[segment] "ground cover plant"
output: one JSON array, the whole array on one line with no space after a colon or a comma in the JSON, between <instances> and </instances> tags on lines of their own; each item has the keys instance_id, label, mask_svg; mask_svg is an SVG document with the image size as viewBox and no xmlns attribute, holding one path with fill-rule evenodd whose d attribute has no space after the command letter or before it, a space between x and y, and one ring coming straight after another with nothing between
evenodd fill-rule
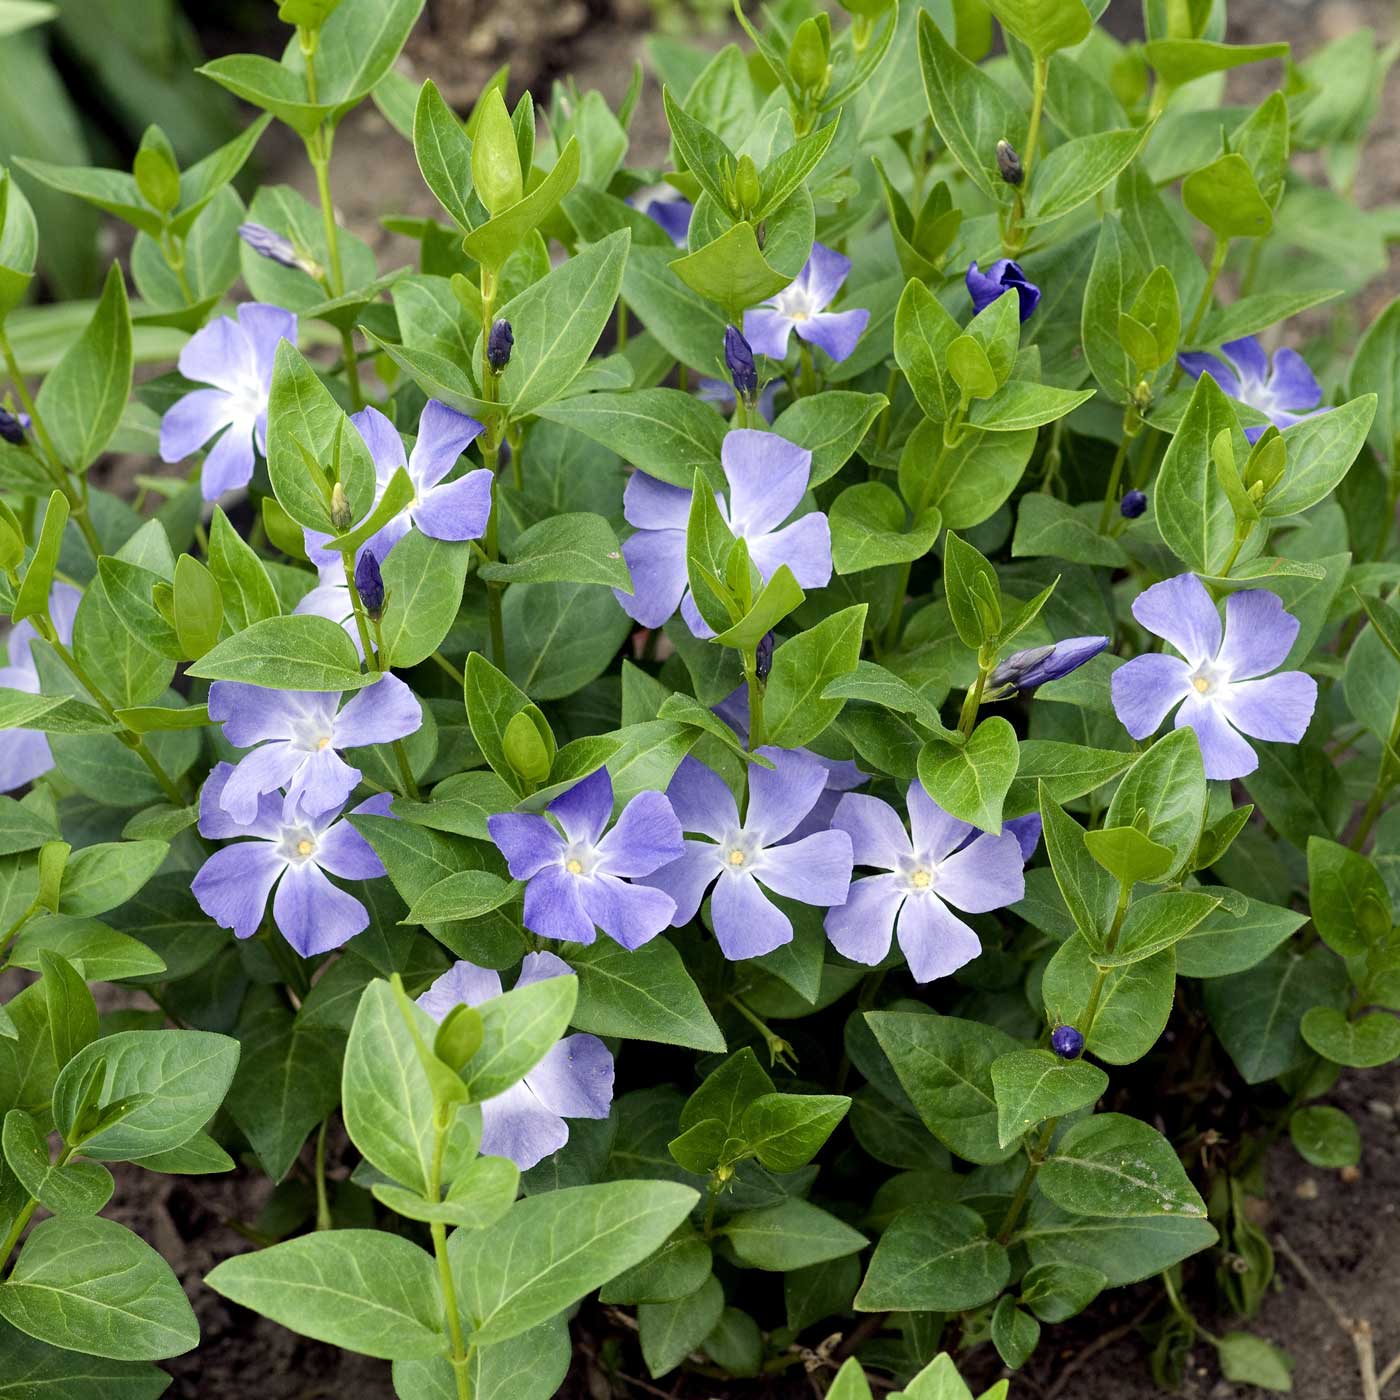
<instances>
[{"instance_id":1,"label":"ground cover plant","mask_svg":"<svg viewBox=\"0 0 1400 1400\"><path fill-rule=\"evenodd\" d=\"M1113 39L1082 0L852 1L832 15L797 0L737 19L746 40L709 52L662 39L619 108L562 82L539 107L498 75L466 116L393 67L423 0L284 0L285 53L217 58L199 71L258 112L237 138L190 165L150 126L128 171L22 162L25 177L129 224L135 239L90 307L26 307L46 233L11 171L0 177L0 601L10 621L0 682L0 1143L0 1393L156 1397L200 1332L180 1282L151 1244L105 1215L114 1174L262 1172L279 1187L206 1286L300 1334L389 1362L402 1400L558 1395L586 1330L591 1374L623 1393L691 1366L719 1391L952 1400L1004 1396L1035 1349L1111 1290L1152 1281L1140 1316L1163 1384L1204 1343L1228 1378L1287 1391L1292 1361L1247 1323L1273 1279L1273 1249L1251 1210L1265 1149L1284 1134L1319 1169L1355 1165L1358 1128L1325 1100L1338 1075L1400 1058L1400 613L1395 606L1400 310L1358 327L1347 303L1384 269L1386 228L1348 198L1388 53L1345 39L1295 66L1285 44L1230 45L1223 4L1146 0L1141 43ZM441 208L433 218L383 211L414 261L385 267L335 218L335 185L374 176L333 162L336 127L362 101L376 102ZM273 122L303 141L318 200L284 186L235 188ZM672 139L665 169L628 166L628 128L639 101L661 101ZM1231 69L1271 64L1278 90L1252 107L1224 101ZM97 485L112 454L139 460L133 492Z\"/></svg>"}]
</instances>

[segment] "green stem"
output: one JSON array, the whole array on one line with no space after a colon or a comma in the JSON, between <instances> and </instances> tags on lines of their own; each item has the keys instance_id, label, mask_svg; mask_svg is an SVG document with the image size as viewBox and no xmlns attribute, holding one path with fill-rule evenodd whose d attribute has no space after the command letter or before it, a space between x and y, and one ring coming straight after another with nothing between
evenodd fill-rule
<instances>
[{"instance_id":1,"label":"green stem","mask_svg":"<svg viewBox=\"0 0 1400 1400\"><path fill-rule=\"evenodd\" d=\"M1048 80L1049 57L1043 56L1036 59L1034 71L1032 106L1028 126L1026 149L1022 155L1023 178L1022 189L1028 186L1037 154L1040 129Z\"/></svg>"},{"instance_id":2,"label":"green stem","mask_svg":"<svg viewBox=\"0 0 1400 1400\"><path fill-rule=\"evenodd\" d=\"M319 1231L332 1229L332 1219L326 1189L326 1142L330 1118L329 1114L321 1123L316 1140L314 1171L317 1207L315 1228Z\"/></svg>"},{"instance_id":3,"label":"green stem","mask_svg":"<svg viewBox=\"0 0 1400 1400\"><path fill-rule=\"evenodd\" d=\"M1400 705L1397 705L1391 728L1382 756L1377 779L1356 832L1349 843L1350 849L1357 851L1361 849L1380 815L1387 797L1394 782L1394 764L1392 756L1400 746Z\"/></svg>"},{"instance_id":4,"label":"green stem","mask_svg":"<svg viewBox=\"0 0 1400 1400\"><path fill-rule=\"evenodd\" d=\"M703 1224L703 1235L708 1239L713 1235L714 1221L718 1199L722 1184L716 1174L712 1173L709 1179L705 1214Z\"/></svg>"},{"instance_id":5,"label":"green stem","mask_svg":"<svg viewBox=\"0 0 1400 1400\"><path fill-rule=\"evenodd\" d=\"M790 1069L795 1068L796 1058L789 1043L773 1032L759 1016L755 1013L738 997L732 994L727 999L735 1008L759 1033L763 1039L769 1054L771 1064L781 1064Z\"/></svg>"},{"instance_id":6,"label":"green stem","mask_svg":"<svg viewBox=\"0 0 1400 1400\"><path fill-rule=\"evenodd\" d=\"M950 448L950 434L955 438L961 422L961 410L957 410L945 426L937 456L930 465L911 508L911 517L916 522L927 508L934 483L943 460ZM899 581L895 591L893 608L882 639L883 650L893 650L898 643L902 628L904 601L908 591L913 561L908 561L900 566Z\"/></svg>"},{"instance_id":7,"label":"green stem","mask_svg":"<svg viewBox=\"0 0 1400 1400\"><path fill-rule=\"evenodd\" d=\"M814 394L817 390L817 380L815 367L810 348L805 340L799 339L798 343L801 370L799 384L799 396L805 397Z\"/></svg>"},{"instance_id":8,"label":"green stem","mask_svg":"<svg viewBox=\"0 0 1400 1400\"><path fill-rule=\"evenodd\" d=\"M1037 1145L1034 1149L1027 1147L1027 1165L997 1233L997 1241L1004 1245L1008 1242L1016 1227L1052 1138L1058 1119L1052 1118L1046 1121Z\"/></svg>"},{"instance_id":9,"label":"green stem","mask_svg":"<svg viewBox=\"0 0 1400 1400\"><path fill-rule=\"evenodd\" d=\"M186 275L186 260L184 240L164 232L161 237L161 246L163 255L167 264L174 273L187 305L192 305L197 301Z\"/></svg>"},{"instance_id":10,"label":"green stem","mask_svg":"<svg viewBox=\"0 0 1400 1400\"><path fill-rule=\"evenodd\" d=\"M0 937L0 970L4 969L5 961L4 954L13 940L22 930L25 925L39 910L40 907L36 899Z\"/></svg>"},{"instance_id":11,"label":"green stem","mask_svg":"<svg viewBox=\"0 0 1400 1400\"><path fill-rule=\"evenodd\" d=\"M1099 521L1099 533L1103 534L1107 532L1111 522L1113 508L1117 502L1119 487L1131 440L1125 432L1121 439L1112 464Z\"/></svg>"},{"instance_id":12,"label":"green stem","mask_svg":"<svg viewBox=\"0 0 1400 1400\"><path fill-rule=\"evenodd\" d=\"M504 672L506 664L506 647L503 623L502 600L502 587L498 582L487 581L488 620L493 663ZM499 559L498 518L499 513L496 468L496 453L491 451L487 465L492 469L491 505L485 538L486 553L492 563Z\"/></svg>"},{"instance_id":13,"label":"green stem","mask_svg":"<svg viewBox=\"0 0 1400 1400\"><path fill-rule=\"evenodd\" d=\"M459 685L465 685L465 674L438 651L434 651L430 658L434 663Z\"/></svg>"},{"instance_id":14,"label":"green stem","mask_svg":"<svg viewBox=\"0 0 1400 1400\"><path fill-rule=\"evenodd\" d=\"M364 407L366 402L359 374L358 358L352 330L348 327L342 330L342 355L346 377L352 403L352 410L357 412Z\"/></svg>"},{"instance_id":15,"label":"green stem","mask_svg":"<svg viewBox=\"0 0 1400 1400\"><path fill-rule=\"evenodd\" d=\"M1082 1033L1086 1044L1090 1040L1108 976L1108 968L1099 967L1083 1019ZM1106 951L1111 953L1115 950L1125 916L1131 899L1132 885L1120 883L1119 896L1114 918L1106 944Z\"/></svg>"},{"instance_id":16,"label":"green stem","mask_svg":"<svg viewBox=\"0 0 1400 1400\"><path fill-rule=\"evenodd\" d=\"M377 673L381 670L379 658L374 646L368 622L354 577L354 551L346 550L341 553L342 562L355 620L357 632L365 662L371 673Z\"/></svg>"},{"instance_id":17,"label":"green stem","mask_svg":"<svg viewBox=\"0 0 1400 1400\"><path fill-rule=\"evenodd\" d=\"M27 1204L17 1215L11 1228L0 1246L0 1281L3 1279L9 1268L9 1258L38 1205L37 1199L31 1197Z\"/></svg>"},{"instance_id":18,"label":"green stem","mask_svg":"<svg viewBox=\"0 0 1400 1400\"><path fill-rule=\"evenodd\" d=\"M756 648L743 652L743 660L749 708L748 750L752 752L765 743L764 709L765 683L757 674Z\"/></svg>"},{"instance_id":19,"label":"green stem","mask_svg":"<svg viewBox=\"0 0 1400 1400\"><path fill-rule=\"evenodd\" d=\"M1182 341L1183 347L1188 350L1193 347L1201 324L1211 304L1216 284L1224 265L1231 240L1216 237L1214 243L1206 281ZM1179 361L1168 385L1168 392L1178 382L1182 371Z\"/></svg>"},{"instance_id":20,"label":"green stem","mask_svg":"<svg viewBox=\"0 0 1400 1400\"><path fill-rule=\"evenodd\" d=\"M975 726L990 669L979 664L979 671L976 683L966 692L958 723L959 732L966 736L970 736Z\"/></svg>"},{"instance_id":21,"label":"green stem","mask_svg":"<svg viewBox=\"0 0 1400 1400\"><path fill-rule=\"evenodd\" d=\"M458 1400L470 1400L469 1354L464 1343L454 1281L447 1251L446 1225L441 1222L431 1222L430 1231L443 1295L449 1342ZM448 1126L435 1110L434 1120L435 1140L428 1181L428 1198L435 1203L441 1199L441 1176Z\"/></svg>"}]
</instances>

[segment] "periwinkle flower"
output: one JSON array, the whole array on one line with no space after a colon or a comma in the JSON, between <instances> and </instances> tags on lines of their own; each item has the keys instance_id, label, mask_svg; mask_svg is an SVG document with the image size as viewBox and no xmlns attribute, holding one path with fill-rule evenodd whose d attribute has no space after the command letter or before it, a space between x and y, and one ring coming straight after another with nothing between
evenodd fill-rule
<instances>
[{"instance_id":1,"label":"periwinkle flower","mask_svg":"<svg viewBox=\"0 0 1400 1400\"><path fill-rule=\"evenodd\" d=\"M1062 1059L1069 1060L1077 1059L1082 1054L1085 1042L1082 1033L1071 1025L1060 1025L1053 1030L1050 1039L1050 1045L1053 1052Z\"/></svg>"},{"instance_id":2,"label":"periwinkle flower","mask_svg":"<svg viewBox=\"0 0 1400 1400\"><path fill-rule=\"evenodd\" d=\"M253 749L230 769L220 788L220 799L231 817L245 825L255 821L263 795L285 788L288 805L314 817L342 806L361 778L361 772L344 761L338 750L392 742L416 731L422 724L422 707L410 688L395 676L387 675L359 692L340 710L341 693L275 690L238 682L216 681L210 687L208 706L211 720L222 723L224 736L235 747Z\"/></svg>"},{"instance_id":3,"label":"periwinkle flower","mask_svg":"<svg viewBox=\"0 0 1400 1400\"><path fill-rule=\"evenodd\" d=\"M846 279L852 266L850 259L822 245L814 244L808 260L797 279L768 302L744 313L743 332L753 351L780 360L786 357L791 332L795 330L799 338L823 349L837 363L849 358L869 321L870 311L859 308L841 312L827 311Z\"/></svg>"},{"instance_id":4,"label":"periwinkle flower","mask_svg":"<svg viewBox=\"0 0 1400 1400\"><path fill-rule=\"evenodd\" d=\"M711 923L723 956L732 960L761 956L790 941L794 933L788 916L770 901L764 890L814 906L840 905L846 898L851 872L851 842L845 832L826 829L798 839L789 839L826 789L827 771L811 754L762 746L757 752L774 763L773 769L750 765L748 807L742 821L732 793L718 774L691 757L683 759L666 791L683 829L708 839L687 839L680 857L647 877L647 882L666 892L675 902L674 926L679 927L693 919L711 886Z\"/></svg>"},{"instance_id":5,"label":"periwinkle flower","mask_svg":"<svg viewBox=\"0 0 1400 1400\"><path fill-rule=\"evenodd\" d=\"M224 789L234 770L223 761L212 770L200 794L199 834L212 840L250 837L222 847L206 860L192 881L192 891L203 911L221 927L231 929L239 939L257 932L272 893L274 922L289 944L304 958L337 948L368 926L369 916L360 900L331 883L326 873L350 880L380 878L386 870L366 840L334 809L311 818L277 794L265 793L258 799L252 820L239 821L223 805ZM379 793L351 810L356 814L390 815L391 794Z\"/></svg>"},{"instance_id":6,"label":"periwinkle flower","mask_svg":"<svg viewBox=\"0 0 1400 1400\"><path fill-rule=\"evenodd\" d=\"M732 325L727 325L724 334L724 353L726 364L736 393L748 400L757 392L758 378L752 348L741 332Z\"/></svg>"},{"instance_id":7,"label":"periwinkle flower","mask_svg":"<svg viewBox=\"0 0 1400 1400\"><path fill-rule=\"evenodd\" d=\"M27 425L28 415L24 414L17 415L0 406L0 438L9 444L17 446L22 445L25 439L25 429Z\"/></svg>"},{"instance_id":8,"label":"periwinkle flower","mask_svg":"<svg viewBox=\"0 0 1400 1400\"><path fill-rule=\"evenodd\" d=\"M297 315L271 304L246 303L237 307L236 318L220 317L194 333L178 355L178 367L184 378L213 387L198 388L179 399L163 416L160 432L160 456L167 464L184 460L225 429L205 458L200 476L203 499L213 500L229 491L245 487L253 475L255 443L259 452L266 452L267 410L276 349L281 340L297 343Z\"/></svg>"},{"instance_id":9,"label":"periwinkle flower","mask_svg":"<svg viewBox=\"0 0 1400 1400\"><path fill-rule=\"evenodd\" d=\"M689 227L694 208L691 202L682 198L663 200L650 200L644 212L665 231L677 247L686 247Z\"/></svg>"},{"instance_id":10,"label":"periwinkle flower","mask_svg":"<svg viewBox=\"0 0 1400 1400\"><path fill-rule=\"evenodd\" d=\"M46 734L42 731L16 728L0 734L0 792L9 792L31 782L53 768L54 761ZM0 667L0 686L32 694L40 694L41 686L31 646L38 637L37 629L26 619L15 625L6 639L8 665ZM49 614L59 640L65 645L71 644L74 621L82 595L81 590L60 581L50 591Z\"/></svg>"},{"instance_id":11,"label":"periwinkle flower","mask_svg":"<svg viewBox=\"0 0 1400 1400\"><path fill-rule=\"evenodd\" d=\"M1120 515L1126 519L1137 519L1145 513L1148 503L1148 496L1143 490L1133 489L1125 493L1120 503Z\"/></svg>"},{"instance_id":12,"label":"periwinkle flower","mask_svg":"<svg viewBox=\"0 0 1400 1400\"><path fill-rule=\"evenodd\" d=\"M729 501L717 494L718 507L734 536L745 539L751 560L765 581L784 563L804 589L825 587L832 573L830 531L826 515L813 511L782 527L783 523L800 504L810 477L811 453L770 432L738 428L725 435L720 455L729 488ZM624 518L637 529L621 546L635 587L632 595L613 590L624 611L645 627L659 627L673 616L678 605L694 636L706 638L716 635L700 614L689 591L685 539L693 492L659 481L638 470L629 481L624 494Z\"/></svg>"},{"instance_id":13,"label":"periwinkle flower","mask_svg":"<svg viewBox=\"0 0 1400 1400\"><path fill-rule=\"evenodd\" d=\"M553 800L547 808L555 823L540 814L502 813L488 818L489 835L506 858L511 877L525 881L524 926L542 936L591 945L599 928L629 951L650 940L672 921L674 900L648 884L631 883L665 866L682 852L681 829L669 800L660 792L646 791L631 799L609 831L614 792L607 769L600 769Z\"/></svg>"},{"instance_id":14,"label":"periwinkle flower","mask_svg":"<svg viewBox=\"0 0 1400 1400\"><path fill-rule=\"evenodd\" d=\"M371 549L366 549L359 555L355 570L355 587L365 611L371 621L379 621L385 604L385 588L382 573L377 556Z\"/></svg>"},{"instance_id":15,"label":"periwinkle flower","mask_svg":"<svg viewBox=\"0 0 1400 1400\"><path fill-rule=\"evenodd\" d=\"M482 423L436 400L429 400L423 409L413 450L405 457L403 441L393 423L372 405L350 417L368 447L376 470L376 505L398 467L406 468L415 492L409 503L360 548L372 551L381 562L412 526L431 538L447 541L464 541L479 538L485 531L491 508L491 471L485 467L472 470L448 483L443 480L467 446L483 431ZM306 531L307 553L318 568L341 563L338 557L325 549L329 537L310 530Z\"/></svg>"},{"instance_id":16,"label":"periwinkle flower","mask_svg":"<svg viewBox=\"0 0 1400 1400\"><path fill-rule=\"evenodd\" d=\"M944 812L915 780L907 791L909 831L892 805L868 795L851 793L840 799L832 827L849 834L855 864L886 872L853 880L846 902L828 913L824 927L833 946L848 959L875 966L888 954L892 938L896 937L915 981L924 982L949 975L979 955L982 946L976 932L952 912L982 913L1014 903L1025 895L1021 836L1005 827L1000 835L984 833Z\"/></svg>"},{"instance_id":17,"label":"periwinkle flower","mask_svg":"<svg viewBox=\"0 0 1400 1400\"><path fill-rule=\"evenodd\" d=\"M966 274L965 281L975 312L979 313L1005 293L1014 290L1019 298L1019 318L1023 324L1035 310L1041 295L1040 289L1028 280L1019 264L1003 257L991 264L984 274L976 261L971 263Z\"/></svg>"},{"instance_id":18,"label":"periwinkle flower","mask_svg":"<svg viewBox=\"0 0 1400 1400\"><path fill-rule=\"evenodd\" d=\"M1116 714L1134 740L1149 737L1179 704L1174 726L1195 729L1208 779L1234 779L1255 771L1258 757L1242 734L1264 741L1297 744L1305 733L1316 705L1317 682L1301 670L1268 674L1284 662L1300 629L1298 620L1285 611L1278 596L1264 589L1231 593L1226 600L1224 631L1217 608L1201 580L1189 572L1151 586L1134 600L1131 611L1144 628L1169 642L1181 656L1147 652L1127 662L1112 676L1111 693Z\"/></svg>"},{"instance_id":19,"label":"periwinkle flower","mask_svg":"<svg viewBox=\"0 0 1400 1400\"><path fill-rule=\"evenodd\" d=\"M1271 361L1256 337L1251 336L1224 343L1220 348L1228 363L1207 352L1188 352L1177 356L1181 368L1194 379L1208 371L1226 395L1260 412L1281 430L1296 424L1318 407L1322 397L1322 389L1303 357L1287 346L1275 351ZM1253 443L1267 430L1260 424L1244 428L1246 438Z\"/></svg>"},{"instance_id":20,"label":"periwinkle flower","mask_svg":"<svg viewBox=\"0 0 1400 1400\"><path fill-rule=\"evenodd\" d=\"M1108 637L1100 635L1070 638L1048 645L1020 650L1008 656L995 667L988 679L988 689L995 690L1010 687L1025 691L1066 676L1105 650L1111 641Z\"/></svg>"},{"instance_id":21,"label":"periwinkle flower","mask_svg":"<svg viewBox=\"0 0 1400 1400\"><path fill-rule=\"evenodd\" d=\"M486 354L489 366L494 373L499 374L508 366L514 346L514 339L512 327L509 321L504 319L497 319L492 326L488 337Z\"/></svg>"},{"instance_id":22,"label":"periwinkle flower","mask_svg":"<svg viewBox=\"0 0 1400 1400\"><path fill-rule=\"evenodd\" d=\"M568 1118L606 1119L613 1097L614 1061L604 1042L590 1033L573 1033L560 1039L519 1082L481 1103L482 1121L481 1153L508 1158L524 1171L563 1147L569 1139ZM459 960L419 997L417 1004L439 1023L457 1005L475 1006L502 994L502 984L498 972ZM570 966L550 952L526 954L514 987L518 989L554 977L572 974Z\"/></svg>"},{"instance_id":23,"label":"periwinkle flower","mask_svg":"<svg viewBox=\"0 0 1400 1400\"><path fill-rule=\"evenodd\" d=\"M252 222L246 222L239 225L237 231L240 239L258 255L288 268L300 268L302 264L290 239L265 226Z\"/></svg>"}]
</instances>

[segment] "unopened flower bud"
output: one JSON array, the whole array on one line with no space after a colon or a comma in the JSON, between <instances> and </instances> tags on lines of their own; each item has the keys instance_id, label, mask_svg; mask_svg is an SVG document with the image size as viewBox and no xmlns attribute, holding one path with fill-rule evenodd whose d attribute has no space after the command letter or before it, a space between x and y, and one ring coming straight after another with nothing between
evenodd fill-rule
<instances>
[{"instance_id":1,"label":"unopened flower bud","mask_svg":"<svg viewBox=\"0 0 1400 1400\"><path fill-rule=\"evenodd\" d=\"M1061 1025L1054 1029L1050 1038L1050 1044L1053 1051L1058 1057L1067 1060L1078 1059L1084 1048L1084 1038L1081 1032L1071 1025Z\"/></svg>"},{"instance_id":2,"label":"unopened flower bud","mask_svg":"<svg viewBox=\"0 0 1400 1400\"><path fill-rule=\"evenodd\" d=\"M752 158L746 154L740 156L735 177L735 190L742 210L749 210L757 207L761 198L761 186L757 168Z\"/></svg>"},{"instance_id":3,"label":"unopened flower bud","mask_svg":"<svg viewBox=\"0 0 1400 1400\"><path fill-rule=\"evenodd\" d=\"M262 225L246 221L238 227L238 235L254 252L267 259L286 267L295 268L302 266L294 247L288 238Z\"/></svg>"},{"instance_id":4,"label":"unopened flower bud","mask_svg":"<svg viewBox=\"0 0 1400 1400\"><path fill-rule=\"evenodd\" d=\"M757 392L757 373L752 348L740 330L732 325L727 325L724 338L724 352L726 364L736 391L742 398L749 399Z\"/></svg>"},{"instance_id":5,"label":"unopened flower bud","mask_svg":"<svg viewBox=\"0 0 1400 1400\"><path fill-rule=\"evenodd\" d=\"M773 631L769 629L759 641L755 650L755 675L760 682L766 682L771 671L775 639Z\"/></svg>"},{"instance_id":6,"label":"unopened flower bud","mask_svg":"<svg viewBox=\"0 0 1400 1400\"><path fill-rule=\"evenodd\" d=\"M1151 388L1146 380L1140 380L1133 392L1132 398L1134 407L1140 415L1145 414L1153 402L1153 396Z\"/></svg>"},{"instance_id":7,"label":"unopened flower bud","mask_svg":"<svg viewBox=\"0 0 1400 1400\"><path fill-rule=\"evenodd\" d=\"M17 446L23 444L25 436L24 423L21 418L0 406L0 438L6 442Z\"/></svg>"},{"instance_id":8,"label":"unopened flower bud","mask_svg":"<svg viewBox=\"0 0 1400 1400\"><path fill-rule=\"evenodd\" d=\"M512 327L506 319L498 319L493 324L489 334L487 348L487 361L494 374L501 374L510 362L514 342Z\"/></svg>"},{"instance_id":9,"label":"unopened flower bud","mask_svg":"<svg viewBox=\"0 0 1400 1400\"><path fill-rule=\"evenodd\" d=\"M999 171L1004 182L1013 185L1020 185L1024 178L1024 171L1018 154L1012 145L1004 138L996 143L996 158Z\"/></svg>"},{"instance_id":10,"label":"unopened flower bud","mask_svg":"<svg viewBox=\"0 0 1400 1400\"><path fill-rule=\"evenodd\" d=\"M368 617L373 621L380 621L385 600L385 588L378 559L372 550L367 549L361 554L355 569L355 587Z\"/></svg>"},{"instance_id":11,"label":"unopened flower bud","mask_svg":"<svg viewBox=\"0 0 1400 1400\"><path fill-rule=\"evenodd\" d=\"M989 686L994 690L1010 687L1020 690L1028 690L1066 676L1104 650L1109 644L1108 636L1084 636L1063 640L1052 645L1025 649L1011 654L995 668L989 678Z\"/></svg>"},{"instance_id":12,"label":"unopened flower bud","mask_svg":"<svg viewBox=\"0 0 1400 1400\"><path fill-rule=\"evenodd\" d=\"M340 532L348 530L353 523L353 513L342 484L336 481L332 489L330 508L330 517L333 527Z\"/></svg>"},{"instance_id":13,"label":"unopened flower bud","mask_svg":"<svg viewBox=\"0 0 1400 1400\"><path fill-rule=\"evenodd\" d=\"M1147 507L1148 501L1146 493L1140 490L1134 489L1125 493L1120 504L1120 514L1127 519L1136 519L1143 515Z\"/></svg>"}]
</instances>

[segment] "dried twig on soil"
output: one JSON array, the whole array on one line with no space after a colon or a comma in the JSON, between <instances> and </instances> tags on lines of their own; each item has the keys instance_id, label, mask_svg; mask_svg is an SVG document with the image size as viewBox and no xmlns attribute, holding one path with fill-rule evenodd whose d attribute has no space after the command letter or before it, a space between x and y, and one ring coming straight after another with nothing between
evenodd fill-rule
<instances>
[{"instance_id":1,"label":"dried twig on soil","mask_svg":"<svg viewBox=\"0 0 1400 1400\"><path fill-rule=\"evenodd\" d=\"M1372 1328L1365 1318L1351 1319L1339 1306L1316 1275L1284 1236L1276 1235L1273 1241L1277 1249L1289 1261L1305 1282L1320 1298L1342 1330L1353 1343L1361 1376L1363 1400L1380 1400L1380 1388L1382 1383L1377 1377Z\"/></svg>"},{"instance_id":2,"label":"dried twig on soil","mask_svg":"<svg viewBox=\"0 0 1400 1400\"><path fill-rule=\"evenodd\" d=\"M1141 1325L1157 1305L1158 1299L1154 1298L1126 1323L1100 1335L1095 1341L1083 1348L1075 1358L1069 1362L1050 1387L1043 1392L1044 1400L1053 1400L1063 1392L1070 1379L1095 1356L1119 1340L1129 1335Z\"/></svg>"}]
</instances>

